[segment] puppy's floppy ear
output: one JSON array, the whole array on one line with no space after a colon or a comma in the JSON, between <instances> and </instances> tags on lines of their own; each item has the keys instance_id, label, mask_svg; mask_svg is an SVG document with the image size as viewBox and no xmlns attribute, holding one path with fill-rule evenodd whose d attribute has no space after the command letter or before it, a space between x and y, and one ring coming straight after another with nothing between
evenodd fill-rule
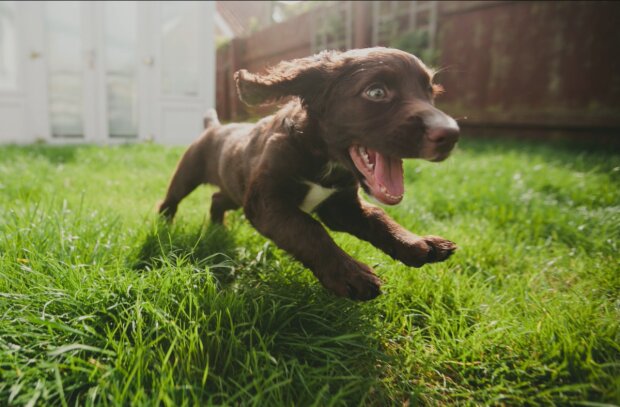
<instances>
[{"instance_id":1,"label":"puppy's floppy ear","mask_svg":"<svg viewBox=\"0 0 620 407\"><path fill-rule=\"evenodd\" d=\"M340 52L334 51L325 51L310 57L281 62L268 70L266 74L259 75L250 73L246 70L239 70L234 75L238 93L241 100L248 105L262 105L276 102L283 97L292 96L299 96L305 104L309 104L322 92L323 86L329 79L342 63L339 58Z\"/></svg>"}]
</instances>

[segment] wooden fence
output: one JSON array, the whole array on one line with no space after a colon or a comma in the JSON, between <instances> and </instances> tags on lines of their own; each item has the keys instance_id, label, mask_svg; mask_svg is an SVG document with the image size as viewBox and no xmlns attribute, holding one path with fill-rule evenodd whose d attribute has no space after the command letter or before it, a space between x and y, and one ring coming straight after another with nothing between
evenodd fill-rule
<instances>
[{"instance_id":1,"label":"wooden fence","mask_svg":"<svg viewBox=\"0 0 620 407\"><path fill-rule=\"evenodd\" d=\"M282 60L303 57L325 48L357 48L379 45L396 46L407 34L425 32L427 47L422 52L444 69L438 78L448 91L438 99L438 106L456 117L465 118L461 123L465 126L501 127L558 130L587 130L620 133L620 76L618 72L620 32L615 26L620 19L620 3L606 2L532 2L510 1L340 2L315 9L279 24L271 26L247 38L237 39L217 51L217 110L223 120L238 120L267 113L268 109L251 110L238 101L232 76L235 71L242 68L258 72Z\"/></svg>"}]
</instances>

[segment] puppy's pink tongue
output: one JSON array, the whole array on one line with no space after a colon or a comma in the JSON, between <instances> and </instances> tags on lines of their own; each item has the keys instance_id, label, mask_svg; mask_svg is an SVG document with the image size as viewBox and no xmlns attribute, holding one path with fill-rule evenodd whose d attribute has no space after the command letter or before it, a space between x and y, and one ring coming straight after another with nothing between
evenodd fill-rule
<instances>
[{"instance_id":1,"label":"puppy's pink tongue","mask_svg":"<svg viewBox=\"0 0 620 407\"><path fill-rule=\"evenodd\" d=\"M387 157L377 152L376 157L375 177L379 184L384 186L388 194L395 198L397 197L401 198L404 193L403 167L402 160L398 158Z\"/></svg>"}]
</instances>

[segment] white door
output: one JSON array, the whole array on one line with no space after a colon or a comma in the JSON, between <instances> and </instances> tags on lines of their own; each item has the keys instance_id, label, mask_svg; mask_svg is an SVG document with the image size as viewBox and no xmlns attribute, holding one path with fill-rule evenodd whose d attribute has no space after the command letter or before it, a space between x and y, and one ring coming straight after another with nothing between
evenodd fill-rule
<instances>
[{"instance_id":1,"label":"white door","mask_svg":"<svg viewBox=\"0 0 620 407\"><path fill-rule=\"evenodd\" d=\"M109 142L147 139L170 144L186 144L200 133L203 114L207 107L214 107L215 61L213 26L214 2L22 2L0 1L0 142L29 142L37 140L52 142Z\"/></svg>"},{"instance_id":2,"label":"white door","mask_svg":"<svg viewBox=\"0 0 620 407\"><path fill-rule=\"evenodd\" d=\"M155 52L154 61L155 85L151 121L153 137L156 141L167 144L187 144L192 141L201 133L203 124L202 118L207 108L215 106L215 51L214 28L215 2L170 1L153 3L153 21L157 22L152 32Z\"/></svg>"},{"instance_id":3,"label":"white door","mask_svg":"<svg viewBox=\"0 0 620 407\"><path fill-rule=\"evenodd\" d=\"M147 23L144 12L146 2L126 1L122 2L110 1L108 2L92 2L95 37L95 49L99 51L96 94L99 108L97 114L99 121L98 127L101 133L100 141L113 140L121 141L146 138L149 133L140 117L148 115L148 100L150 96L145 85L151 72L142 65L141 55L145 53L144 38L143 31Z\"/></svg>"},{"instance_id":4,"label":"white door","mask_svg":"<svg viewBox=\"0 0 620 407\"><path fill-rule=\"evenodd\" d=\"M46 2L41 4L44 23L44 42L47 84L47 94L38 93L47 102L49 121L48 139L64 142L71 140L96 142L123 141L147 137L147 129L141 127L141 116L147 114L148 95L142 95L144 76L149 74L140 66L141 42L140 30L145 24L144 17L140 12L144 5L134 1L122 2Z\"/></svg>"},{"instance_id":5,"label":"white door","mask_svg":"<svg viewBox=\"0 0 620 407\"><path fill-rule=\"evenodd\" d=\"M92 3L67 1L68 2L44 2L39 5L42 19L43 37L40 47L47 85L44 89L38 89L39 106L47 106L48 120L47 139L59 141L93 141L99 138L96 85L99 71L97 51L95 45L95 33L93 21Z\"/></svg>"},{"instance_id":6,"label":"white door","mask_svg":"<svg viewBox=\"0 0 620 407\"><path fill-rule=\"evenodd\" d=\"M25 14L23 10L23 5L16 1L0 1L0 142L31 142L35 140L31 137L24 141L23 135L28 133L28 121L26 116L27 102L27 76L24 70L26 54L23 50L26 36L25 24Z\"/></svg>"}]
</instances>

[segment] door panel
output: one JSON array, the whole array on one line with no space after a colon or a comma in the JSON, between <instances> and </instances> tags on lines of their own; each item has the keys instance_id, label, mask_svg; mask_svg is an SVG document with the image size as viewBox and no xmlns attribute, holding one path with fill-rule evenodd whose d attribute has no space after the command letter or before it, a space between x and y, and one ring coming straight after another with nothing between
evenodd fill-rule
<instances>
[{"instance_id":1,"label":"door panel","mask_svg":"<svg viewBox=\"0 0 620 407\"><path fill-rule=\"evenodd\" d=\"M195 97L200 95L200 83L199 76L200 62L197 57L200 53L201 16L200 12L201 4L196 2L187 1L162 2L161 9L161 43L162 54L161 61L161 69L162 93L166 96L184 96Z\"/></svg>"},{"instance_id":2,"label":"door panel","mask_svg":"<svg viewBox=\"0 0 620 407\"><path fill-rule=\"evenodd\" d=\"M104 56L107 115L106 119L109 138L138 138L139 126L138 45L138 6L136 2L128 1L126 2L103 2L104 12Z\"/></svg>"},{"instance_id":3,"label":"door panel","mask_svg":"<svg viewBox=\"0 0 620 407\"><path fill-rule=\"evenodd\" d=\"M77 2L46 2L44 13L47 43L48 89L48 97L51 132L52 137L59 138L84 138L85 88L84 52L81 3ZM94 58L94 54L87 57Z\"/></svg>"},{"instance_id":4,"label":"door panel","mask_svg":"<svg viewBox=\"0 0 620 407\"><path fill-rule=\"evenodd\" d=\"M22 62L20 58L19 47L23 37L23 32L20 32L20 17L21 13L20 6L17 1L1 1L0 6L0 142L18 142L24 130L24 101L23 82L20 74Z\"/></svg>"},{"instance_id":5,"label":"door panel","mask_svg":"<svg viewBox=\"0 0 620 407\"><path fill-rule=\"evenodd\" d=\"M17 23L17 10L15 1L2 1L0 4L0 91L5 92L18 91L18 65L17 38L18 34Z\"/></svg>"},{"instance_id":6,"label":"door panel","mask_svg":"<svg viewBox=\"0 0 620 407\"><path fill-rule=\"evenodd\" d=\"M152 106L156 120L153 130L155 140L167 144L187 145L200 135L202 128L202 117L207 107L213 107L213 102L215 70L213 24L208 21L215 13L215 2L166 1L154 3L155 19L159 24L154 34L157 50L155 60L162 61L155 68L157 86Z\"/></svg>"}]
</instances>

